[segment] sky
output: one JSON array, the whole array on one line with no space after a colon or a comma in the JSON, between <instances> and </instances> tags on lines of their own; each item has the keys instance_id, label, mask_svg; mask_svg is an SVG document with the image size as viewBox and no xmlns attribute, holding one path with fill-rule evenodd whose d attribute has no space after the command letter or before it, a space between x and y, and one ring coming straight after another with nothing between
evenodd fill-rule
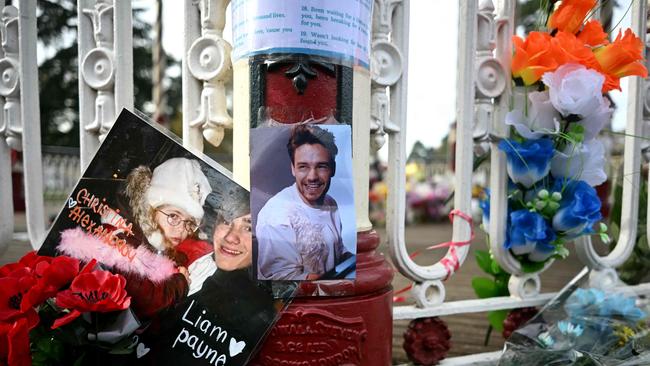
<instances>
[{"instance_id":1,"label":"sky","mask_svg":"<svg viewBox=\"0 0 650 366\"><path fill-rule=\"evenodd\" d=\"M407 109L407 154L413 145L418 139L427 146L438 146L449 131L449 125L455 120L456 104L458 2L450 0L410 0L410 54L408 58L409 71ZM179 60L182 56L183 46L182 23L179 17L183 12L183 1L173 0L164 0L163 13L163 45L166 51ZM613 92L612 97L619 107L614 116L614 129L619 130L624 127L626 98L619 92ZM615 9L614 24L619 21L632 0L618 0L619 6ZM151 7L153 0L136 0L134 6ZM231 39L229 13L223 38ZM145 15L149 21L154 22L154 11L148 11ZM629 13L619 26L629 27ZM381 155L386 156L385 147ZM623 91L627 84L623 83Z\"/></svg>"}]
</instances>

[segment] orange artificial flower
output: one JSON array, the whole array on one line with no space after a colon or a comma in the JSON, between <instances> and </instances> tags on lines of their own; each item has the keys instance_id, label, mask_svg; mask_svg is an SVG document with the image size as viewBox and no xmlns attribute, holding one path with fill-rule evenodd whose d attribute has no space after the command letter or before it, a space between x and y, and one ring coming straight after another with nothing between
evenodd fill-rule
<instances>
[{"instance_id":1,"label":"orange artificial flower","mask_svg":"<svg viewBox=\"0 0 650 366\"><path fill-rule=\"evenodd\" d=\"M596 0L563 0L560 5L551 15L548 20L547 25L548 29L554 29L575 34L580 29L587 14L596 4Z\"/></svg>"},{"instance_id":2,"label":"orange artificial flower","mask_svg":"<svg viewBox=\"0 0 650 366\"><path fill-rule=\"evenodd\" d=\"M568 63L574 63L581 64L588 68L597 68L598 66L591 48L587 46L573 34L567 32L559 31L551 41L551 52L557 63L561 65Z\"/></svg>"},{"instance_id":3,"label":"orange artificial flower","mask_svg":"<svg viewBox=\"0 0 650 366\"><path fill-rule=\"evenodd\" d=\"M531 32L524 41L519 36L513 36L514 53L511 68L513 77L522 79L525 85L531 85L538 81L545 72L554 70L559 66L555 59L550 52L550 43L552 38L549 34L540 32Z\"/></svg>"},{"instance_id":4,"label":"orange artificial flower","mask_svg":"<svg viewBox=\"0 0 650 366\"><path fill-rule=\"evenodd\" d=\"M642 52L644 45L640 39L628 28L622 36L620 31L613 43L593 50L599 67L599 71L605 75L605 82L603 86L603 93L616 88L620 91L620 78L633 75L647 77L648 73L646 68L642 62L643 58Z\"/></svg>"},{"instance_id":5,"label":"orange artificial flower","mask_svg":"<svg viewBox=\"0 0 650 366\"><path fill-rule=\"evenodd\" d=\"M589 46L594 47L605 45L609 43L607 35L604 31L602 26L600 22L596 20L589 20L580 32L577 37L580 41Z\"/></svg>"}]
</instances>

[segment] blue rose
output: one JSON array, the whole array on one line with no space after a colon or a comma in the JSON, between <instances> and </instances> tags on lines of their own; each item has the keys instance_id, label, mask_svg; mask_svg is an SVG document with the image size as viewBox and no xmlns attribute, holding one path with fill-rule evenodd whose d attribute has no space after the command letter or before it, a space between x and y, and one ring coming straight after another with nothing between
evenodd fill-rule
<instances>
[{"instance_id":1,"label":"blue rose","mask_svg":"<svg viewBox=\"0 0 650 366\"><path fill-rule=\"evenodd\" d=\"M554 239L555 235L542 216L536 212L532 212L526 209L522 209L510 213L510 220L509 224L508 237L505 244L506 249L510 249L516 255L522 255L531 253L536 250L537 245L545 245Z\"/></svg>"},{"instance_id":2,"label":"blue rose","mask_svg":"<svg viewBox=\"0 0 650 366\"><path fill-rule=\"evenodd\" d=\"M555 230L563 235L568 239L574 239L585 233L593 233L592 226L602 218L601 211L601 202L597 194L596 190L587 183L583 181L577 181L557 180L555 183L554 191L562 193L562 198L560 202L560 207L553 217L552 221L552 225Z\"/></svg>"},{"instance_id":3,"label":"blue rose","mask_svg":"<svg viewBox=\"0 0 650 366\"><path fill-rule=\"evenodd\" d=\"M533 262L543 262L556 253L556 247L550 243L550 242L556 238L555 234L552 229L549 228L548 233L548 240L541 241L537 243L533 251L528 254L528 259Z\"/></svg>"},{"instance_id":4,"label":"blue rose","mask_svg":"<svg viewBox=\"0 0 650 366\"><path fill-rule=\"evenodd\" d=\"M507 139L502 140L498 145L499 149L505 152L507 159L507 171L509 176L515 183L519 183L529 188L546 176L548 175L551 167L550 163L554 153L553 142L549 139L544 138L536 140L527 140L522 143Z\"/></svg>"}]
</instances>

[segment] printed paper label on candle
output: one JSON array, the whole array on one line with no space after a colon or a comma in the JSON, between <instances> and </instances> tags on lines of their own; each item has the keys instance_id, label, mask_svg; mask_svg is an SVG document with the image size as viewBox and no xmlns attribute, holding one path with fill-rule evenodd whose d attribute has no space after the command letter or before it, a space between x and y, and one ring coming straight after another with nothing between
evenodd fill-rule
<instances>
[{"instance_id":1,"label":"printed paper label on candle","mask_svg":"<svg viewBox=\"0 0 650 366\"><path fill-rule=\"evenodd\" d=\"M368 67L369 58L372 5L372 0L325 1L327 0L290 0L276 1L232 0L233 26L233 56L234 60L247 56L262 53L280 52L293 53L303 53L334 58Z\"/></svg>"}]
</instances>

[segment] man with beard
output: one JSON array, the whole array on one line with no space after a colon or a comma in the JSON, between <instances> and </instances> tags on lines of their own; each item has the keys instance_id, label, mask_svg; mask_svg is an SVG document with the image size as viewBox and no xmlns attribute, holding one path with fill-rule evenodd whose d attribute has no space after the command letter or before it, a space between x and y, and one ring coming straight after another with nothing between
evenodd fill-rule
<instances>
[{"instance_id":1,"label":"man with beard","mask_svg":"<svg viewBox=\"0 0 650 366\"><path fill-rule=\"evenodd\" d=\"M307 280L328 279L336 265L352 255L343 246L341 231L342 227L336 201L327 193L336 170L335 158L338 152L333 133L314 125L296 125L292 130L287 148L291 161L291 172L295 179L295 183L285 188L268 200L258 214L255 231L258 244L258 280Z\"/></svg>"}]
</instances>

